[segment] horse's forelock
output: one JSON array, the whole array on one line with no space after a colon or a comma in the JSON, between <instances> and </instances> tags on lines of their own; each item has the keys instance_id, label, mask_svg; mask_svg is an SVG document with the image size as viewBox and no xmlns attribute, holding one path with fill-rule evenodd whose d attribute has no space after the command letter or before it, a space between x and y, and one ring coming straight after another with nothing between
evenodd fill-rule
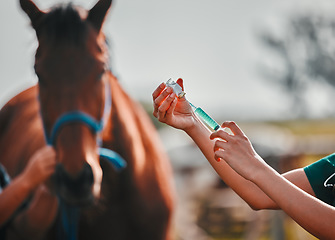
<instances>
[{"instance_id":1,"label":"horse's forelock","mask_svg":"<svg viewBox=\"0 0 335 240\"><path fill-rule=\"evenodd\" d=\"M69 44L73 44L80 45L85 41L87 32L87 22L83 19L81 17L77 9L71 4L59 5L51 9L51 11L44 16L36 30L38 35L46 37L47 41L53 44L63 44L61 43Z\"/></svg>"}]
</instances>

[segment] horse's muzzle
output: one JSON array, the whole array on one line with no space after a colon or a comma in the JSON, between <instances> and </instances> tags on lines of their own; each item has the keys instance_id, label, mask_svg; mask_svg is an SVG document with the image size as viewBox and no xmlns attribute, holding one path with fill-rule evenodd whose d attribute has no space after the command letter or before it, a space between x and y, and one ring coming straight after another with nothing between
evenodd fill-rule
<instances>
[{"instance_id":1,"label":"horse's muzzle","mask_svg":"<svg viewBox=\"0 0 335 240\"><path fill-rule=\"evenodd\" d=\"M56 167L56 171L54 177L54 181L57 193L60 198L70 205L81 206L90 204L93 202L94 198L92 191L94 180L93 173L91 168L89 164L85 163L83 167L79 173L74 177L69 175L62 164L58 164Z\"/></svg>"}]
</instances>

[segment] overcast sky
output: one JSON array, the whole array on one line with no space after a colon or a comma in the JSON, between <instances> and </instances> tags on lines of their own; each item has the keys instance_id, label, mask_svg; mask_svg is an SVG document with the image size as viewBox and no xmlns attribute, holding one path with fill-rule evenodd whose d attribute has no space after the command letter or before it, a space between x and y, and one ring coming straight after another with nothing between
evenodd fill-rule
<instances>
[{"instance_id":1,"label":"overcast sky","mask_svg":"<svg viewBox=\"0 0 335 240\"><path fill-rule=\"evenodd\" d=\"M335 8L331 0L209 0L204 1L196 0L114 0L112 8L104 26L105 33L110 38L112 61L114 72L128 93L138 100L151 102L151 94L158 84L170 78L183 77L188 100L200 106L216 118L233 118L246 119L277 118L286 113L289 104L278 87L268 84L257 71L259 63L273 61L256 36L256 32L263 29L278 31L283 27L288 16L295 12L316 9L335 12ZM19 7L18 0L1 0L0 17L0 27L1 31L0 44L0 106L20 91L36 83L36 78L33 71L33 62L37 42L33 31L30 27L28 19ZM41 9L46 9L57 3L70 1L48 0L34 0ZM89 0L78 0L73 2L86 8L91 8L97 1Z\"/></svg>"}]
</instances>

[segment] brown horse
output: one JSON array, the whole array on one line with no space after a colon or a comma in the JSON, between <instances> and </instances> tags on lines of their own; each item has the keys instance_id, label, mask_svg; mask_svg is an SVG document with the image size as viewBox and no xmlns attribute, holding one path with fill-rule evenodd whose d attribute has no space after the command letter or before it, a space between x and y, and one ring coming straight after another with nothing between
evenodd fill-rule
<instances>
[{"instance_id":1,"label":"brown horse","mask_svg":"<svg viewBox=\"0 0 335 240\"><path fill-rule=\"evenodd\" d=\"M30 0L20 0L21 7L27 14L36 33L39 44L35 56L35 70L39 81L37 85L22 92L9 101L0 111L0 151L1 161L12 178L18 175L24 168L32 154L48 142L56 148L58 165L54 175L47 185L60 199L59 213L63 204L79 209L76 233L78 239L140 239L151 240L171 239L171 220L173 207L174 193L171 168L156 131L147 115L140 105L134 101L125 93L108 67L109 57L105 37L101 30L105 16L111 5L111 0L99 0L95 6L88 11L70 4L57 6L46 12L42 11ZM102 147L116 151L128 164L122 171L116 171L114 166L98 156L99 139L102 143ZM60 212L54 224L47 232L44 239L57 239L58 231L63 227ZM73 118L55 127L64 115L70 114ZM11 236L19 236L14 233L21 230L13 228Z\"/></svg>"}]
</instances>

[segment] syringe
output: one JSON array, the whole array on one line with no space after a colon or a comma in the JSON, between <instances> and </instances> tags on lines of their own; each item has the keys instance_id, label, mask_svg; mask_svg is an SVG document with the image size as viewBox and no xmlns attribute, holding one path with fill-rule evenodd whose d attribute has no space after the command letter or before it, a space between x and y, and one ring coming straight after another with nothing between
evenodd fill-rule
<instances>
[{"instance_id":1,"label":"syringe","mask_svg":"<svg viewBox=\"0 0 335 240\"><path fill-rule=\"evenodd\" d=\"M210 128L214 131L217 131L220 127L221 126L202 109L202 108L194 106L191 102L188 101L193 110L202 121Z\"/></svg>"},{"instance_id":2,"label":"syringe","mask_svg":"<svg viewBox=\"0 0 335 240\"><path fill-rule=\"evenodd\" d=\"M196 114L211 130L216 131L220 128L220 125L213 119L204 111L199 107L194 106L191 102L188 101L188 102L192 108L192 109ZM185 93L179 85L170 78L166 83L167 86L173 88L173 90L179 98L182 98L185 94Z\"/></svg>"}]
</instances>

